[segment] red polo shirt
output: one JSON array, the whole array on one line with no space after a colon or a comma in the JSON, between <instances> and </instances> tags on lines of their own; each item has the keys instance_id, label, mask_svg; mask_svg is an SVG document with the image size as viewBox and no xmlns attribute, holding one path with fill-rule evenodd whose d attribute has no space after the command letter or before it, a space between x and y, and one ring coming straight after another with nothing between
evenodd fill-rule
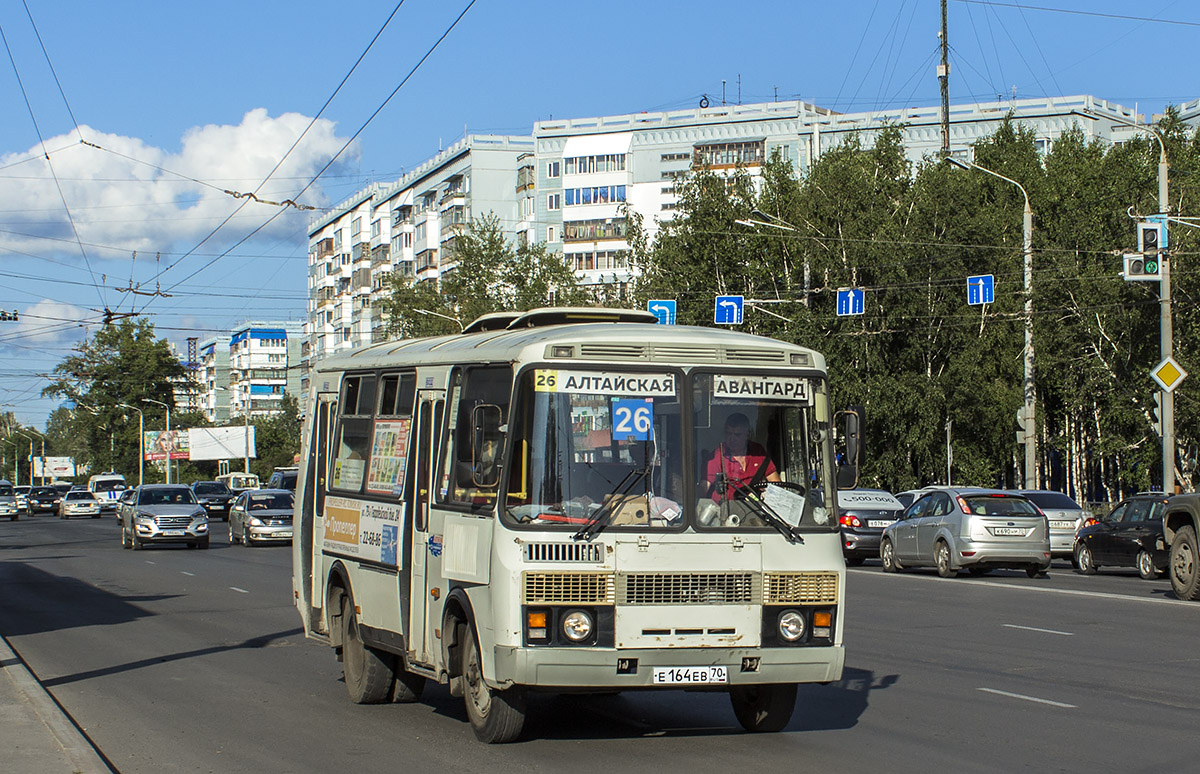
<instances>
[{"instance_id":1,"label":"red polo shirt","mask_svg":"<svg viewBox=\"0 0 1200 774\"><path fill-rule=\"evenodd\" d=\"M712 499L717 502L733 499L738 489L737 484L748 485L765 465L762 475L762 480L778 470L768 457L764 447L754 442L748 442L744 466L728 454L724 442L719 446L707 464L706 479L710 484L716 481L722 472L730 482L723 496L718 490L713 490Z\"/></svg>"}]
</instances>

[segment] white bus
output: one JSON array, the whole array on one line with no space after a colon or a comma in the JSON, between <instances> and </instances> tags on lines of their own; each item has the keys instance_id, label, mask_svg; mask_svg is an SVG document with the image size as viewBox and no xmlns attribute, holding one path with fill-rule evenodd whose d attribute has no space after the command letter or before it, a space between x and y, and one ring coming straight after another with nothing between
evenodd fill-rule
<instances>
[{"instance_id":1,"label":"white bus","mask_svg":"<svg viewBox=\"0 0 1200 774\"><path fill-rule=\"evenodd\" d=\"M526 693L680 689L727 691L738 722L749 731L780 731L792 717L798 683L838 681L843 671L844 568L834 493L838 483L852 489L857 477L857 414L844 415L845 463L836 471L825 358L810 349L725 330L657 325L649 313L625 310L547 309L485 316L458 335L380 344L322 360L312 373L295 518L294 594L307 636L335 648L353 702L417 701L427 679L448 684L452 695L463 696L474 731L483 742L512 741L523 729Z\"/></svg>"}]
</instances>

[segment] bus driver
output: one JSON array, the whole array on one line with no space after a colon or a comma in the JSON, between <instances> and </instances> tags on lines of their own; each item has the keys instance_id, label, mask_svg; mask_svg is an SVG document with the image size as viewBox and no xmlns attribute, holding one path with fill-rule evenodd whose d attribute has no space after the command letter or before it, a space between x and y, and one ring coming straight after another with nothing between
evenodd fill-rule
<instances>
[{"instance_id":1,"label":"bus driver","mask_svg":"<svg viewBox=\"0 0 1200 774\"><path fill-rule=\"evenodd\" d=\"M740 489L756 486L764 481L777 482L781 480L778 472L763 446L750 440L750 421L743 413L733 413L726 419L724 440L714 452L706 467L706 480L709 484L709 493L714 501L718 503L734 499Z\"/></svg>"}]
</instances>

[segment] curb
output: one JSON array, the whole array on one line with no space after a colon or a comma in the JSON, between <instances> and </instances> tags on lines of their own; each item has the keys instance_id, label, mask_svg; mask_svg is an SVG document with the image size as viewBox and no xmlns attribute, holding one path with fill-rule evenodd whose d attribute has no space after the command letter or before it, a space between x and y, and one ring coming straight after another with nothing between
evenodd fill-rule
<instances>
[{"instance_id":1,"label":"curb","mask_svg":"<svg viewBox=\"0 0 1200 774\"><path fill-rule=\"evenodd\" d=\"M0 636L0 664L3 672L11 682L19 699L23 699L25 704L48 731L49 738L45 739L44 746L51 756L61 755L64 771L69 770L78 774L110 774L114 771L100 755L85 735L36 678L25 663L13 650L5 637Z\"/></svg>"}]
</instances>

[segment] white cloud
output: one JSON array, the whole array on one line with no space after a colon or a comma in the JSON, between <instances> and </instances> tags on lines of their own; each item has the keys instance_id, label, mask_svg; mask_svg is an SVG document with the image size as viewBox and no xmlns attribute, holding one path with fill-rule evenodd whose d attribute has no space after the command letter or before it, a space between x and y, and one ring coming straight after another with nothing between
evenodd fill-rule
<instances>
[{"instance_id":1,"label":"white cloud","mask_svg":"<svg viewBox=\"0 0 1200 774\"><path fill-rule=\"evenodd\" d=\"M69 345L85 338L88 332L85 321L95 324L97 316L94 312L66 303L45 299L21 310L15 336L5 338L10 342L18 342L23 345L47 347L54 345Z\"/></svg>"},{"instance_id":2,"label":"white cloud","mask_svg":"<svg viewBox=\"0 0 1200 774\"><path fill-rule=\"evenodd\" d=\"M240 124L196 127L184 132L178 153L170 153L136 138L103 133L86 126L79 127L83 138L101 149L80 144L74 132L46 140L46 147L52 150L53 175L39 148L0 157L0 229L5 230L4 243L10 250L44 255L48 252L75 252L74 240L63 204L64 197L84 245L115 248L88 247L91 258L127 259L130 251L170 250L175 245L197 242L245 202L222 191L252 192L291 147L312 119L292 112L272 118L262 107L246 113ZM312 127L257 196L274 202L292 198L309 205L323 204L318 184L297 199L300 190L344 144L330 120L320 119ZM280 208L251 201L223 231L216 244L227 244L242 237L274 215ZM276 237L295 233L296 223L306 223L313 213L289 209L261 234ZM66 240L66 244L19 236L23 233ZM14 257L0 250L0 261Z\"/></svg>"}]
</instances>

